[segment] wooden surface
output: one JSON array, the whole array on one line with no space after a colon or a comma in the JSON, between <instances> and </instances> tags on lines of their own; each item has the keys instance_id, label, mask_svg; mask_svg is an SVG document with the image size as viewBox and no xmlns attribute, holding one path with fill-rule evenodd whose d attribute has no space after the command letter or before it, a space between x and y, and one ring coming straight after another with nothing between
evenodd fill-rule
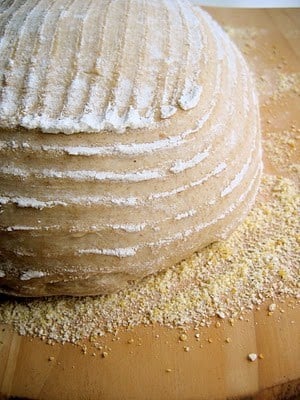
<instances>
[{"instance_id":1,"label":"wooden surface","mask_svg":"<svg viewBox=\"0 0 300 400\"><path fill-rule=\"evenodd\" d=\"M79 399L132 400L251 399L262 400L300 398L300 312L292 300L279 305L273 315L268 316L267 308L269 303L264 304L259 311L250 312L232 326L226 321L221 320L221 327L212 326L201 330L201 340L197 341L192 330L188 330L188 341L183 343L178 340L179 330L160 327L138 327L131 331L119 332L117 338L107 334L102 345L110 347L109 356L102 359L101 352L88 345L85 355L80 348L69 345L48 345L38 339L17 336L9 326L0 325L0 398L22 398L46 400L75 400ZM300 117L299 91L292 87L279 95L274 88L276 73L297 74L300 70L300 10L233 10L209 9L209 11L229 32L243 51L255 73L262 78L264 86L261 91L262 128L277 131L289 130L292 124L299 127ZM263 354L264 358L253 362L247 361L247 354L252 353ZM285 174L265 159L266 169L273 173ZM190 346L190 352L184 352L183 346ZM134 339L130 345L128 339ZM229 336L230 343L225 342Z\"/></svg>"}]
</instances>

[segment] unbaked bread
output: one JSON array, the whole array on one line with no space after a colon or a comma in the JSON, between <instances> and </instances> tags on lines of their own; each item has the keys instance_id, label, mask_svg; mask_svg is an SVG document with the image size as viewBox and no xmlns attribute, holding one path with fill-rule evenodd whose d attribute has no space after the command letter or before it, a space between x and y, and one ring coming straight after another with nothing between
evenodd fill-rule
<instances>
[{"instance_id":1,"label":"unbaked bread","mask_svg":"<svg viewBox=\"0 0 300 400\"><path fill-rule=\"evenodd\" d=\"M242 56L226 35L208 14L184 0L88 0L23 0L16 2L1 2L0 39L1 100L0 107L0 231L0 292L23 296L58 295L91 295L112 292L128 282L170 266L212 242L227 237L246 215L254 201L261 173L261 153L258 103L249 71Z\"/></svg>"}]
</instances>

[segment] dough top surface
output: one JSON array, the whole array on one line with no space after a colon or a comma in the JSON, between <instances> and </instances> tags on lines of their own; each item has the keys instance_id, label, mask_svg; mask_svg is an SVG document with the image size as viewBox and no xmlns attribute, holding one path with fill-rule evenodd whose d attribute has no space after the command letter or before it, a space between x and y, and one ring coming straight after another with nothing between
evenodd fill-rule
<instances>
[{"instance_id":1,"label":"dough top surface","mask_svg":"<svg viewBox=\"0 0 300 400\"><path fill-rule=\"evenodd\" d=\"M0 127L13 128L19 126L31 129L39 129L44 132L64 133L113 131L122 133L128 128L158 128L167 124L176 114L179 109L185 111L195 108L203 95L201 81L201 67L206 61L205 50L205 30L198 15L203 12L185 0L115 0L88 0L83 2L78 0L24 0L0 7L1 16L0 27L1 38L0 47Z\"/></svg>"}]
</instances>

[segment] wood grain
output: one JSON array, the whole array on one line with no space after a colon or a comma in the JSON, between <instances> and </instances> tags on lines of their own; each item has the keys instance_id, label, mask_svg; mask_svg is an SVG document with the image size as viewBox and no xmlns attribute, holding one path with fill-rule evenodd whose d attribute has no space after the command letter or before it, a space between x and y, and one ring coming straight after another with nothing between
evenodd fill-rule
<instances>
[{"instance_id":1,"label":"wood grain","mask_svg":"<svg viewBox=\"0 0 300 400\"><path fill-rule=\"evenodd\" d=\"M79 348L69 345L48 345L40 340L19 336L8 326L0 325L0 398L22 398L46 400L70 399L141 400L185 400L242 399L265 400L300 398L300 309L290 300L278 306L273 315L268 316L267 304L262 305L261 310L251 312L232 326L222 319L219 329L214 324L209 328L200 329L201 339L197 341L191 328L188 332L188 341L183 343L178 340L179 330L157 326L151 327L139 327L132 330L119 332L118 339L108 334L103 340L103 345L112 348L107 358L101 358L101 351L94 349L88 342L86 355ZM278 98L271 93L272 79L278 71L290 74L300 73L300 10L237 10L207 9L223 25L239 32L246 32L246 37L238 34L233 36L237 43L244 52L255 74L271 77L265 91L260 92L262 128L277 132L290 129L291 124L300 126L299 95L296 91L282 93ZM268 172L288 175L286 171L276 167L265 155L265 165ZM251 352L263 354L264 358L250 363L246 357ZM256 37L252 47L251 32L264 32ZM190 352L184 352L183 346L190 346ZM132 344L127 343L129 339L134 339ZM53 361L49 361L49 357L54 357ZM225 342L230 337L230 343Z\"/></svg>"},{"instance_id":2,"label":"wood grain","mask_svg":"<svg viewBox=\"0 0 300 400\"><path fill-rule=\"evenodd\" d=\"M258 311L251 313L242 321L237 321L233 327L227 322L223 322L220 327L202 328L200 342L195 339L193 330L188 333L188 342L180 343L178 329L173 330L160 327L140 327L130 331L123 331L118 335L120 341L113 341L114 336L108 335L102 343L112 348L107 358L102 358L101 353L87 344L88 349L86 354L71 345L60 345L50 346L37 339L21 338L5 326L0 339L4 344L1 348L2 367L0 384L2 394L35 399L164 399L177 400L188 399L267 398L255 395L268 396L273 393L270 399L280 399L283 391L292 394L299 393L299 384L300 368L298 360L300 351L299 325L290 321L299 321L299 310L286 305L280 305L285 312L267 316L267 306ZM264 359L252 363L247 360L247 355L251 352L264 355ZM184 352L183 346L190 346L190 352ZM127 343L129 339L135 339L132 344ZM229 344L225 341L228 337L232 340ZM49 357L54 357L54 361L49 361ZM91 355L96 351L96 356ZM168 374L167 369L172 369Z\"/></svg>"}]
</instances>

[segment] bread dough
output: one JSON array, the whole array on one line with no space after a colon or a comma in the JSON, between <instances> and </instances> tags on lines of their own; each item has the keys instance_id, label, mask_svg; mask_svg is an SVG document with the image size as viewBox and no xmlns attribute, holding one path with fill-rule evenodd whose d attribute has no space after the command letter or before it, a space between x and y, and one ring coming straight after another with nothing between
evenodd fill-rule
<instances>
[{"instance_id":1,"label":"bread dough","mask_svg":"<svg viewBox=\"0 0 300 400\"><path fill-rule=\"evenodd\" d=\"M95 295L118 290L129 281L138 279L172 265L212 242L227 237L247 214L255 199L262 169L258 103L251 75L243 57L228 37L206 12L184 0L117 0L63 1L21 0L0 6L1 17L0 68L1 73L0 132L0 292L20 296L65 295Z\"/></svg>"}]
</instances>

